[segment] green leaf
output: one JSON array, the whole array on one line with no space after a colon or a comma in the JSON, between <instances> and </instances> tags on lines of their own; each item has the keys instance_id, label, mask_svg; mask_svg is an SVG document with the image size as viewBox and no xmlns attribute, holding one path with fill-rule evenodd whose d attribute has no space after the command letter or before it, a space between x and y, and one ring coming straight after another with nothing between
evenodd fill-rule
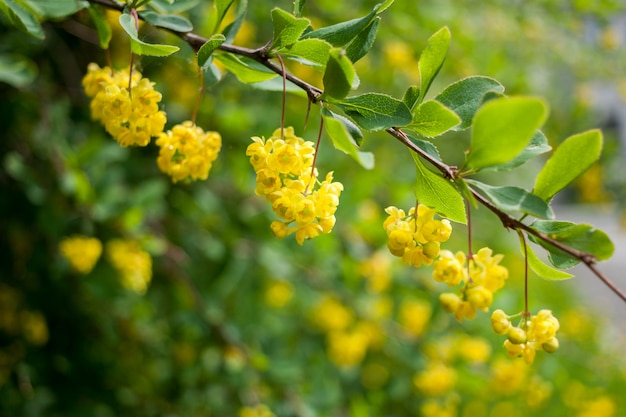
<instances>
[{"instance_id":1,"label":"green leaf","mask_svg":"<svg viewBox=\"0 0 626 417\"><path fill-rule=\"evenodd\" d=\"M271 13L273 25L273 39L269 49L272 50L280 50L280 49L293 44L298 40L307 27L311 24L308 18L298 18L279 8L274 8Z\"/></svg>"},{"instance_id":2,"label":"green leaf","mask_svg":"<svg viewBox=\"0 0 626 417\"><path fill-rule=\"evenodd\" d=\"M67 0L57 0L53 1L49 0L28 0L28 4L43 18L62 18L73 14L84 8L89 7L89 3L87 1Z\"/></svg>"},{"instance_id":3,"label":"green leaf","mask_svg":"<svg viewBox=\"0 0 626 417\"><path fill-rule=\"evenodd\" d=\"M320 39L307 39L298 41L294 44L284 48L280 52L280 54L287 57L297 58L298 61L303 64L320 68L324 68L329 60L329 56L332 46L328 43Z\"/></svg>"},{"instance_id":4,"label":"green leaf","mask_svg":"<svg viewBox=\"0 0 626 417\"><path fill-rule=\"evenodd\" d=\"M226 42L232 43L243 22L245 18L248 4L247 0L239 0L235 14L235 20L226 26L222 32L226 37Z\"/></svg>"},{"instance_id":5,"label":"green leaf","mask_svg":"<svg viewBox=\"0 0 626 417\"><path fill-rule=\"evenodd\" d=\"M112 36L112 32L111 27L107 20L104 12L102 8L95 4L91 4L88 9L91 17L95 25L98 36L99 44L102 49L107 49L111 40Z\"/></svg>"},{"instance_id":6,"label":"green leaf","mask_svg":"<svg viewBox=\"0 0 626 417\"><path fill-rule=\"evenodd\" d=\"M357 143L344 123L331 112L327 109L323 109L322 114L325 129L332 141L335 147L354 158L358 163L366 169L372 169L374 166L374 159L373 154L366 152L359 152Z\"/></svg>"},{"instance_id":7,"label":"green leaf","mask_svg":"<svg viewBox=\"0 0 626 417\"><path fill-rule=\"evenodd\" d=\"M467 167L476 170L502 164L510 161L521 153L535 133L546 119L548 111L545 102L539 98L519 96L492 100L484 104L476 113L473 123L470 151L467 156Z\"/></svg>"},{"instance_id":8,"label":"green leaf","mask_svg":"<svg viewBox=\"0 0 626 417\"><path fill-rule=\"evenodd\" d=\"M337 99L341 99L345 97L351 89L356 77L356 73L351 61L347 57L342 49L334 48L329 51L329 57L323 79L324 89L324 96L328 96Z\"/></svg>"},{"instance_id":9,"label":"green leaf","mask_svg":"<svg viewBox=\"0 0 626 417\"><path fill-rule=\"evenodd\" d=\"M201 69L203 73L203 82L206 87L210 87L218 83L221 79L221 73L219 69L213 62L213 58L211 55L205 62Z\"/></svg>"},{"instance_id":10,"label":"green leaf","mask_svg":"<svg viewBox=\"0 0 626 417\"><path fill-rule=\"evenodd\" d=\"M215 34L204 43L198 50L197 55L198 65L203 68L207 61L212 55L215 50L223 43L225 42L225 36L221 34Z\"/></svg>"},{"instance_id":11,"label":"green leaf","mask_svg":"<svg viewBox=\"0 0 626 417\"><path fill-rule=\"evenodd\" d=\"M331 113L334 118L342 122L348 131L348 132L358 147L362 146L363 138L363 134L359 127L349 119L343 116L327 111Z\"/></svg>"},{"instance_id":12,"label":"green leaf","mask_svg":"<svg viewBox=\"0 0 626 417\"><path fill-rule=\"evenodd\" d=\"M605 260L610 258L614 251L614 245L606 233L587 224L576 224L564 221L557 221L539 220L531 224L532 228L563 244L579 251L593 255L598 260ZM557 268L568 268L577 264L581 261L548 243L529 234L530 239L548 250L550 260Z\"/></svg>"},{"instance_id":13,"label":"green leaf","mask_svg":"<svg viewBox=\"0 0 626 417\"><path fill-rule=\"evenodd\" d=\"M601 153L603 142L602 131L595 129L571 136L561 143L539 173L536 178L534 193L548 201L556 194L589 168L595 162L599 159Z\"/></svg>"},{"instance_id":14,"label":"green leaf","mask_svg":"<svg viewBox=\"0 0 626 417\"><path fill-rule=\"evenodd\" d=\"M346 48L346 53L349 59L354 63L355 63L369 52L375 41L380 21L380 17L375 17L373 21L362 31L358 34L350 44Z\"/></svg>"},{"instance_id":15,"label":"green leaf","mask_svg":"<svg viewBox=\"0 0 626 417\"><path fill-rule=\"evenodd\" d=\"M306 2L306 0L294 0L293 3L294 3L294 7L293 12L294 16L299 17L302 15L302 11Z\"/></svg>"},{"instance_id":16,"label":"green leaf","mask_svg":"<svg viewBox=\"0 0 626 417\"><path fill-rule=\"evenodd\" d=\"M149 7L161 13L178 13L186 11L196 6L201 0L178 0L174 1L168 0L150 0Z\"/></svg>"},{"instance_id":17,"label":"green leaf","mask_svg":"<svg viewBox=\"0 0 626 417\"><path fill-rule=\"evenodd\" d=\"M466 179L468 183L481 191L496 207L505 212L511 213L520 212L544 219L550 219L554 218L554 213L548 204L543 200L537 196L521 188L513 186L493 186L474 180Z\"/></svg>"},{"instance_id":18,"label":"green leaf","mask_svg":"<svg viewBox=\"0 0 626 417\"><path fill-rule=\"evenodd\" d=\"M420 91L419 87L415 86L410 86L406 91L402 99L402 100L412 112L419 99Z\"/></svg>"},{"instance_id":19,"label":"green leaf","mask_svg":"<svg viewBox=\"0 0 626 417\"><path fill-rule=\"evenodd\" d=\"M453 111L461 118L461 124L456 127L455 130L461 130L470 127L473 118L476 112L483 102L486 94L490 92L503 93L505 88L496 80L492 78L481 76L472 76L460 80L446 87L435 99L440 102Z\"/></svg>"},{"instance_id":20,"label":"green leaf","mask_svg":"<svg viewBox=\"0 0 626 417\"><path fill-rule=\"evenodd\" d=\"M451 37L450 31L447 27L443 27L429 38L426 46L422 52L419 59L418 66L420 77L420 94L419 103L423 100L434 79L438 73L445 60L447 53Z\"/></svg>"},{"instance_id":21,"label":"green leaf","mask_svg":"<svg viewBox=\"0 0 626 417\"><path fill-rule=\"evenodd\" d=\"M537 130L527 147L516 157L507 163L484 169L486 170L503 171L512 169L523 164L534 157L549 151L551 147L548 143L546 136L542 132Z\"/></svg>"},{"instance_id":22,"label":"green leaf","mask_svg":"<svg viewBox=\"0 0 626 417\"><path fill-rule=\"evenodd\" d=\"M410 140L414 144L426 153L435 159L441 161L441 157L437 148L433 143L426 140L420 139L413 136L409 134L405 134Z\"/></svg>"},{"instance_id":23,"label":"green leaf","mask_svg":"<svg viewBox=\"0 0 626 417\"><path fill-rule=\"evenodd\" d=\"M283 92L283 81L282 77L275 77L268 80L250 84L251 87L264 91ZM286 91L291 94L306 98L307 96L306 92L301 88L287 80L286 87Z\"/></svg>"},{"instance_id":24,"label":"green leaf","mask_svg":"<svg viewBox=\"0 0 626 417\"><path fill-rule=\"evenodd\" d=\"M415 110L412 122L405 128L411 129L423 136L428 137L434 137L439 136L457 126L462 121L456 113L449 109L439 102L434 100L429 100L419 105Z\"/></svg>"},{"instance_id":25,"label":"green leaf","mask_svg":"<svg viewBox=\"0 0 626 417\"><path fill-rule=\"evenodd\" d=\"M411 153L417 168L415 191L416 198L422 204L434 209L438 213L453 221L465 224L467 221L464 201L461 195L452 182L433 172L425 167L418 155Z\"/></svg>"},{"instance_id":26,"label":"green leaf","mask_svg":"<svg viewBox=\"0 0 626 417\"><path fill-rule=\"evenodd\" d=\"M191 22L183 16L171 14L169 15L157 13L149 10L145 10L138 13L148 23L154 26L169 29L178 32L186 33L193 30L193 26Z\"/></svg>"},{"instance_id":27,"label":"green leaf","mask_svg":"<svg viewBox=\"0 0 626 417\"><path fill-rule=\"evenodd\" d=\"M0 11L7 16L10 23L17 28L39 39L44 39L44 33L42 28L35 15L33 14L27 9L13 0L2 0L0 3Z\"/></svg>"},{"instance_id":28,"label":"green leaf","mask_svg":"<svg viewBox=\"0 0 626 417\"><path fill-rule=\"evenodd\" d=\"M303 35L302 39L315 38L322 39L328 42L335 47L341 47L346 45L353 41L359 34L362 31L369 26L373 19L393 3L393 0L387 0L386 2L377 4L369 14L363 17L340 23L315 30L308 32Z\"/></svg>"},{"instance_id":29,"label":"green leaf","mask_svg":"<svg viewBox=\"0 0 626 417\"><path fill-rule=\"evenodd\" d=\"M180 49L174 45L153 44L149 44L139 40L137 31L133 17L128 13L126 12L120 15L119 20L120 24L122 27L130 37L131 48L132 52L138 55L158 56L161 57L168 56Z\"/></svg>"},{"instance_id":30,"label":"green leaf","mask_svg":"<svg viewBox=\"0 0 626 417\"><path fill-rule=\"evenodd\" d=\"M548 280L562 280L569 279L575 276L567 272L552 268L551 266L547 265L541 260L537 256L533 250L530 245L526 244L526 258L529 266L531 270L541 278ZM520 237L520 241L523 251L524 245Z\"/></svg>"},{"instance_id":31,"label":"green leaf","mask_svg":"<svg viewBox=\"0 0 626 417\"><path fill-rule=\"evenodd\" d=\"M350 117L354 120L357 125L366 130L383 130L392 127L397 127L404 126L411 122L412 116L407 106L401 101L390 96L378 93L367 93L365 94L348 98L342 101L332 103L339 107Z\"/></svg>"},{"instance_id":32,"label":"green leaf","mask_svg":"<svg viewBox=\"0 0 626 417\"><path fill-rule=\"evenodd\" d=\"M215 59L219 60L227 70L234 74L240 82L247 83L255 83L265 81L275 77L278 75L257 62L251 59L243 57L239 57L229 53L215 55Z\"/></svg>"},{"instance_id":33,"label":"green leaf","mask_svg":"<svg viewBox=\"0 0 626 417\"><path fill-rule=\"evenodd\" d=\"M0 82L4 82L18 88L26 86L34 81L38 71L36 64L28 58L24 56L13 54L0 54Z\"/></svg>"},{"instance_id":34,"label":"green leaf","mask_svg":"<svg viewBox=\"0 0 626 417\"><path fill-rule=\"evenodd\" d=\"M218 32L224 18L228 10L231 6L234 0L215 0L213 3L208 19L209 19L207 27L212 28L212 31L214 34Z\"/></svg>"}]
</instances>

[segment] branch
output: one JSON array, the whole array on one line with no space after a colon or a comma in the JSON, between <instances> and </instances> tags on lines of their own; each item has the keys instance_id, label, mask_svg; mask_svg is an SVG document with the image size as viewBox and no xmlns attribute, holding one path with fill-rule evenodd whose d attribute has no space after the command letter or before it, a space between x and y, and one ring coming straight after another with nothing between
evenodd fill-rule
<instances>
[{"instance_id":1,"label":"branch","mask_svg":"<svg viewBox=\"0 0 626 417\"><path fill-rule=\"evenodd\" d=\"M580 251L555 240L546 235L535 230L521 221L500 210L480 194L470 188L470 191L477 201L495 214L500 220L505 228L523 231L559 249L584 263L589 269L596 276L621 299L626 303L626 294L620 290L605 276L595 267L596 259L592 254ZM284 73L279 65L275 64L267 54L266 48L251 49L229 44L223 44L218 47L219 50L252 59L286 79L306 92L311 102L316 103L323 92L318 88L288 73ZM458 168L450 166L429 155L409 140L407 136L399 128L391 128L385 131L398 140L408 148L430 163L435 168L446 178L452 181L457 180ZM183 33L174 31L164 28L159 28L174 34L187 43L196 51L209 40L192 32ZM101 5L108 8L122 12L126 6L113 0L87 0L91 3Z\"/></svg>"}]
</instances>

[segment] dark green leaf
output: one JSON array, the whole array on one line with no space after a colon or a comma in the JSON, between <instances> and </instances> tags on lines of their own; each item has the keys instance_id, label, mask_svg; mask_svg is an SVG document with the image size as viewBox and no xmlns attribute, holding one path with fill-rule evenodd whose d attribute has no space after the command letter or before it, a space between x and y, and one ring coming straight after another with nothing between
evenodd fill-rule
<instances>
[{"instance_id":1,"label":"dark green leaf","mask_svg":"<svg viewBox=\"0 0 626 417\"><path fill-rule=\"evenodd\" d=\"M201 69L203 73L203 82L206 87L210 87L218 83L221 79L221 72L213 62L213 58L211 55L205 62Z\"/></svg>"},{"instance_id":2,"label":"dark green leaf","mask_svg":"<svg viewBox=\"0 0 626 417\"><path fill-rule=\"evenodd\" d=\"M335 48L330 50L329 57L323 79L324 87L324 96L328 96L334 99L341 99L345 97L351 89L355 79L356 73L351 61L347 57L342 49Z\"/></svg>"},{"instance_id":3,"label":"dark green leaf","mask_svg":"<svg viewBox=\"0 0 626 417\"><path fill-rule=\"evenodd\" d=\"M348 131L348 132L359 148L362 144L363 138L363 134L359 127L355 124L349 119L345 117L338 114L333 113L327 110L334 118L342 122Z\"/></svg>"},{"instance_id":4,"label":"dark green leaf","mask_svg":"<svg viewBox=\"0 0 626 417\"><path fill-rule=\"evenodd\" d=\"M53 1L49 0L28 0L28 4L33 7L42 18L62 18L73 14L84 8L89 7L89 3L87 1L69 0L57 0Z\"/></svg>"},{"instance_id":5,"label":"dark green leaf","mask_svg":"<svg viewBox=\"0 0 626 417\"><path fill-rule=\"evenodd\" d=\"M362 95L348 98L340 102L332 102L339 107L362 128L368 130L383 130L392 127L398 127L407 125L411 121L412 116L407 106L401 101L390 96L377 93L367 93Z\"/></svg>"},{"instance_id":6,"label":"dark green leaf","mask_svg":"<svg viewBox=\"0 0 626 417\"><path fill-rule=\"evenodd\" d=\"M0 3L0 11L6 15L12 25L21 30L39 39L44 39L44 32L36 17L27 9L13 0L3 0Z\"/></svg>"},{"instance_id":7,"label":"dark green leaf","mask_svg":"<svg viewBox=\"0 0 626 417\"><path fill-rule=\"evenodd\" d=\"M183 33L192 31L193 27L192 23L184 17L179 15L168 15L152 12L154 11L146 10L138 13L145 21L154 26L160 27Z\"/></svg>"},{"instance_id":8,"label":"dark green leaf","mask_svg":"<svg viewBox=\"0 0 626 417\"><path fill-rule=\"evenodd\" d=\"M249 84L254 88L265 91L283 92L283 81L282 77L275 77L268 80ZM287 80L286 87L286 91L291 94L306 98L307 96L306 92L299 87Z\"/></svg>"},{"instance_id":9,"label":"dark green leaf","mask_svg":"<svg viewBox=\"0 0 626 417\"><path fill-rule=\"evenodd\" d=\"M435 159L441 161L441 157L437 148L433 143L426 140L420 139L413 136L409 134L405 134L410 140L414 144L426 153Z\"/></svg>"},{"instance_id":10,"label":"dark green leaf","mask_svg":"<svg viewBox=\"0 0 626 417\"><path fill-rule=\"evenodd\" d=\"M548 201L556 194L589 168L595 162L599 159L601 153L603 141L602 133L599 129L591 130L571 136L561 143L536 177L534 192L542 198Z\"/></svg>"},{"instance_id":11,"label":"dark green leaf","mask_svg":"<svg viewBox=\"0 0 626 417\"><path fill-rule=\"evenodd\" d=\"M412 153L413 158L417 168L415 192L416 197L419 202L433 209L443 216L448 218L453 221L461 223L467 223L464 200L459 192L451 182L440 175L431 171L425 167L420 158L417 154Z\"/></svg>"},{"instance_id":12,"label":"dark green leaf","mask_svg":"<svg viewBox=\"0 0 626 417\"><path fill-rule=\"evenodd\" d=\"M412 122L405 128L411 129L423 136L428 137L434 137L439 136L457 126L461 121L458 115L446 107L438 101L430 100L421 104L415 109Z\"/></svg>"},{"instance_id":13,"label":"dark green leaf","mask_svg":"<svg viewBox=\"0 0 626 417\"><path fill-rule=\"evenodd\" d=\"M178 0L174 1L162 0L151 0L148 7L150 7L158 12L163 13L178 13L186 11L192 8L198 4L201 0Z\"/></svg>"},{"instance_id":14,"label":"dark green leaf","mask_svg":"<svg viewBox=\"0 0 626 417\"><path fill-rule=\"evenodd\" d=\"M587 224L576 224L564 221L557 221L537 220L531 226L532 228L563 244L579 251L593 255L598 260L605 260L610 258L614 251L614 246L610 239L606 233ZM550 260L557 268L568 268L581 262L576 258L540 239L535 238L531 235L531 239L543 247L548 250Z\"/></svg>"},{"instance_id":15,"label":"dark green leaf","mask_svg":"<svg viewBox=\"0 0 626 417\"><path fill-rule=\"evenodd\" d=\"M551 147L548 143L547 139L543 133L538 130L535 134L526 148L515 158L507 163L484 169L487 170L503 171L512 169L523 164L534 157L549 151Z\"/></svg>"},{"instance_id":16,"label":"dark green leaf","mask_svg":"<svg viewBox=\"0 0 626 417\"><path fill-rule=\"evenodd\" d=\"M219 60L224 66L225 68L236 76L240 82L247 83L255 83L265 81L278 76L277 74L255 61L251 59L243 57L238 57L229 53L227 54L216 54L215 59Z\"/></svg>"},{"instance_id":17,"label":"dark green leaf","mask_svg":"<svg viewBox=\"0 0 626 417\"><path fill-rule=\"evenodd\" d=\"M334 114L327 109L323 109L322 113L325 129L332 141L335 147L354 158L360 165L367 169L372 169L374 166L374 159L373 154L366 152L362 152L358 151L357 143L346 126L343 121L336 118Z\"/></svg>"},{"instance_id":18,"label":"dark green leaf","mask_svg":"<svg viewBox=\"0 0 626 417\"><path fill-rule=\"evenodd\" d=\"M435 99L440 102L453 111L461 118L461 124L456 127L455 130L465 129L471 126L472 120L476 112L483 102L486 94L490 92L503 93L505 88L496 80L492 78L481 76L474 76L462 79L446 87Z\"/></svg>"},{"instance_id":19,"label":"dark green leaf","mask_svg":"<svg viewBox=\"0 0 626 417\"><path fill-rule=\"evenodd\" d=\"M0 54L0 82L4 82L18 88L23 87L33 82L37 74L38 70L36 64L28 58L20 55Z\"/></svg>"},{"instance_id":20,"label":"dark green leaf","mask_svg":"<svg viewBox=\"0 0 626 417\"><path fill-rule=\"evenodd\" d=\"M451 36L450 30L446 27L443 27L429 38L426 46L422 52L419 59L418 66L420 77L420 94L419 103L423 100L434 79L438 73L446 57Z\"/></svg>"},{"instance_id":21,"label":"dark green leaf","mask_svg":"<svg viewBox=\"0 0 626 417\"><path fill-rule=\"evenodd\" d=\"M539 277L548 280L563 280L568 279L575 276L567 272L552 268L551 266L547 265L541 260L537 256L529 244L526 244L525 246L527 250L526 256L530 269L536 273ZM523 251L524 246L524 242L520 242Z\"/></svg>"},{"instance_id":22,"label":"dark green leaf","mask_svg":"<svg viewBox=\"0 0 626 417\"><path fill-rule=\"evenodd\" d=\"M355 63L369 52L375 41L380 20L380 17L375 17L373 21L362 31L354 39L346 48L346 53L349 59L354 63Z\"/></svg>"},{"instance_id":23,"label":"dark green leaf","mask_svg":"<svg viewBox=\"0 0 626 417\"><path fill-rule=\"evenodd\" d=\"M224 18L228 10L231 6L234 0L215 0L213 3L212 8L210 12L209 17L208 27L211 28L214 34L218 32Z\"/></svg>"},{"instance_id":24,"label":"dark green leaf","mask_svg":"<svg viewBox=\"0 0 626 417\"><path fill-rule=\"evenodd\" d=\"M492 100L484 104L476 113L473 123L470 151L467 156L467 167L476 170L506 163L510 161L522 152L526 147L535 133L543 123L548 113L547 106L542 99L531 97L511 97Z\"/></svg>"},{"instance_id":25,"label":"dark green leaf","mask_svg":"<svg viewBox=\"0 0 626 417\"><path fill-rule=\"evenodd\" d=\"M137 55L159 56L161 57L168 56L179 50L178 46L158 44L149 44L139 40L137 30L135 24L134 19L130 14L126 12L120 15L119 20L120 24L122 27L130 37L131 49Z\"/></svg>"},{"instance_id":26,"label":"dark green leaf","mask_svg":"<svg viewBox=\"0 0 626 417\"><path fill-rule=\"evenodd\" d=\"M296 17L300 17L302 15L302 11L306 2L306 0L295 0L293 1L294 5L294 9L293 13Z\"/></svg>"},{"instance_id":27,"label":"dark green leaf","mask_svg":"<svg viewBox=\"0 0 626 417\"><path fill-rule=\"evenodd\" d=\"M247 0L239 0L235 14L235 20L226 26L222 32L226 37L226 42L232 43L243 22L245 18L248 4Z\"/></svg>"},{"instance_id":28,"label":"dark green leaf","mask_svg":"<svg viewBox=\"0 0 626 417\"><path fill-rule=\"evenodd\" d=\"M99 44L102 49L107 49L109 45L110 41L112 37L112 31L110 25L106 19L105 13L101 7L95 4L91 4L88 10L95 25L98 36Z\"/></svg>"},{"instance_id":29,"label":"dark green leaf","mask_svg":"<svg viewBox=\"0 0 626 417\"><path fill-rule=\"evenodd\" d=\"M197 53L198 66L203 67L207 61L212 55L215 50L225 41L225 36L221 34L215 34L201 46Z\"/></svg>"},{"instance_id":30,"label":"dark green leaf","mask_svg":"<svg viewBox=\"0 0 626 417\"><path fill-rule=\"evenodd\" d=\"M548 204L543 200L537 196L521 188L513 186L493 186L474 180L467 179L466 181L473 186L481 191L496 207L505 212L512 213L520 212L544 219L550 219L554 218L554 213Z\"/></svg>"},{"instance_id":31,"label":"dark green leaf","mask_svg":"<svg viewBox=\"0 0 626 417\"><path fill-rule=\"evenodd\" d=\"M410 86L406 91L404 95L402 100L411 111L413 110L419 99L420 91L419 87L415 86Z\"/></svg>"},{"instance_id":32,"label":"dark green leaf","mask_svg":"<svg viewBox=\"0 0 626 417\"><path fill-rule=\"evenodd\" d=\"M279 50L295 43L310 24L309 20L305 18L298 18L279 8L274 8L271 13L273 25L273 38L269 50Z\"/></svg>"}]
</instances>

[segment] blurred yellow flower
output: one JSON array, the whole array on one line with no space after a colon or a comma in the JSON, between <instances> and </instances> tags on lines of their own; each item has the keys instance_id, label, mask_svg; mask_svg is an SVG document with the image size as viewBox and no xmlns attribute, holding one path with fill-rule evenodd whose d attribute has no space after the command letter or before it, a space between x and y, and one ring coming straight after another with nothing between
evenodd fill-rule
<instances>
[{"instance_id":1,"label":"blurred yellow flower","mask_svg":"<svg viewBox=\"0 0 626 417\"><path fill-rule=\"evenodd\" d=\"M67 259L74 270L82 274L88 274L93 268L102 253L102 243L96 238L76 235L72 237L66 238L60 242L59 247L61 254Z\"/></svg>"},{"instance_id":2,"label":"blurred yellow flower","mask_svg":"<svg viewBox=\"0 0 626 417\"><path fill-rule=\"evenodd\" d=\"M142 249L138 242L133 240L113 239L107 243L107 251L108 259L121 275L122 279L122 285L126 288L131 290L139 294L145 293L152 277L152 260L149 254Z\"/></svg>"},{"instance_id":3,"label":"blurred yellow flower","mask_svg":"<svg viewBox=\"0 0 626 417\"><path fill-rule=\"evenodd\" d=\"M266 303L270 306L274 308L281 308L290 302L293 297L294 292L293 287L289 282L278 280L272 280L267 287L265 291L264 298Z\"/></svg>"}]
</instances>

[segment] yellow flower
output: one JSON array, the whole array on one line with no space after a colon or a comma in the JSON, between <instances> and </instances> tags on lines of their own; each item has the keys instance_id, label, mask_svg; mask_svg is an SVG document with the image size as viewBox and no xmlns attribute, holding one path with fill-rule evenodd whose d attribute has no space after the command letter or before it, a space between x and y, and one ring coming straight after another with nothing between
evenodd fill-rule
<instances>
[{"instance_id":1,"label":"yellow flower","mask_svg":"<svg viewBox=\"0 0 626 417\"><path fill-rule=\"evenodd\" d=\"M96 238L92 238L84 236L74 236L72 237L63 239L60 243L59 246L61 254L67 259L74 270L82 274L88 274L93 268L102 253L102 243Z\"/></svg>"},{"instance_id":2,"label":"yellow flower","mask_svg":"<svg viewBox=\"0 0 626 417\"><path fill-rule=\"evenodd\" d=\"M272 307L277 308L281 308L290 302L293 297L294 290L291 284L285 281L273 280L268 286L265 291L265 299L266 303Z\"/></svg>"},{"instance_id":3,"label":"yellow flower","mask_svg":"<svg viewBox=\"0 0 626 417\"><path fill-rule=\"evenodd\" d=\"M276 417L274 413L267 406L263 404L259 404L255 406L250 406L241 408L238 413L238 417Z\"/></svg>"},{"instance_id":4,"label":"yellow flower","mask_svg":"<svg viewBox=\"0 0 626 417\"><path fill-rule=\"evenodd\" d=\"M123 286L139 294L144 294L152 278L152 260L149 254L142 250L138 242L131 240L113 239L107 243L107 254L110 261L114 267L118 270L122 277L122 282Z\"/></svg>"},{"instance_id":5,"label":"yellow flower","mask_svg":"<svg viewBox=\"0 0 626 417\"><path fill-rule=\"evenodd\" d=\"M492 363L491 370L491 387L497 394L512 394L518 392L525 386L528 370L529 368L520 360L511 361L502 359L497 359Z\"/></svg>"},{"instance_id":6,"label":"yellow flower","mask_svg":"<svg viewBox=\"0 0 626 417\"><path fill-rule=\"evenodd\" d=\"M452 287L457 285L465 280L466 275L465 260L465 256L463 252L458 252L455 256L449 250L441 250L438 261L435 261L433 269L433 277L436 281L445 283Z\"/></svg>"},{"instance_id":7,"label":"yellow flower","mask_svg":"<svg viewBox=\"0 0 626 417\"><path fill-rule=\"evenodd\" d=\"M353 313L333 296L324 296L318 303L312 312L312 320L322 331L338 331L346 329L353 321L354 317Z\"/></svg>"},{"instance_id":8,"label":"yellow flower","mask_svg":"<svg viewBox=\"0 0 626 417\"><path fill-rule=\"evenodd\" d=\"M420 300L405 300L400 305L398 321L406 334L413 338L422 335L430 319L432 313L432 309L430 303Z\"/></svg>"},{"instance_id":9,"label":"yellow flower","mask_svg":"<svg viewBox=\"0 0 626 417\"><path fill-rule=\"evenodd\" d=\"M327 337L328 347L328 353L331 360L338 366L352 366L360 363L366 354L370 339L369 334L360 327L356 327L349 331L334 331L329 333Z\"/></svg>"},{"instance_id":10,"label":"yellow flower","mask_svg":"<svg viewBox=\"0 0 626 417\"><path fill-rule=\"evenodd\" d=\"M456 349L460 356L469 362L480 363L485 363L491 354L491 345L484 339L476 337L462 337L456 345Z\"/></svg>"},{"instance_id":11,"label":"yellow flower","mask_svg":"<svg viewBox=\"0 0 626 417\"><path fill-rule=\"evenodd\" d=\"M454 369L438 362L430 362L427 366L425 370L413 376L413 382L416 388L424 394L430 396L436 396L441 395L450 391L453 389L456 383L457 375Z\"/></svg>"}]
</instances>

